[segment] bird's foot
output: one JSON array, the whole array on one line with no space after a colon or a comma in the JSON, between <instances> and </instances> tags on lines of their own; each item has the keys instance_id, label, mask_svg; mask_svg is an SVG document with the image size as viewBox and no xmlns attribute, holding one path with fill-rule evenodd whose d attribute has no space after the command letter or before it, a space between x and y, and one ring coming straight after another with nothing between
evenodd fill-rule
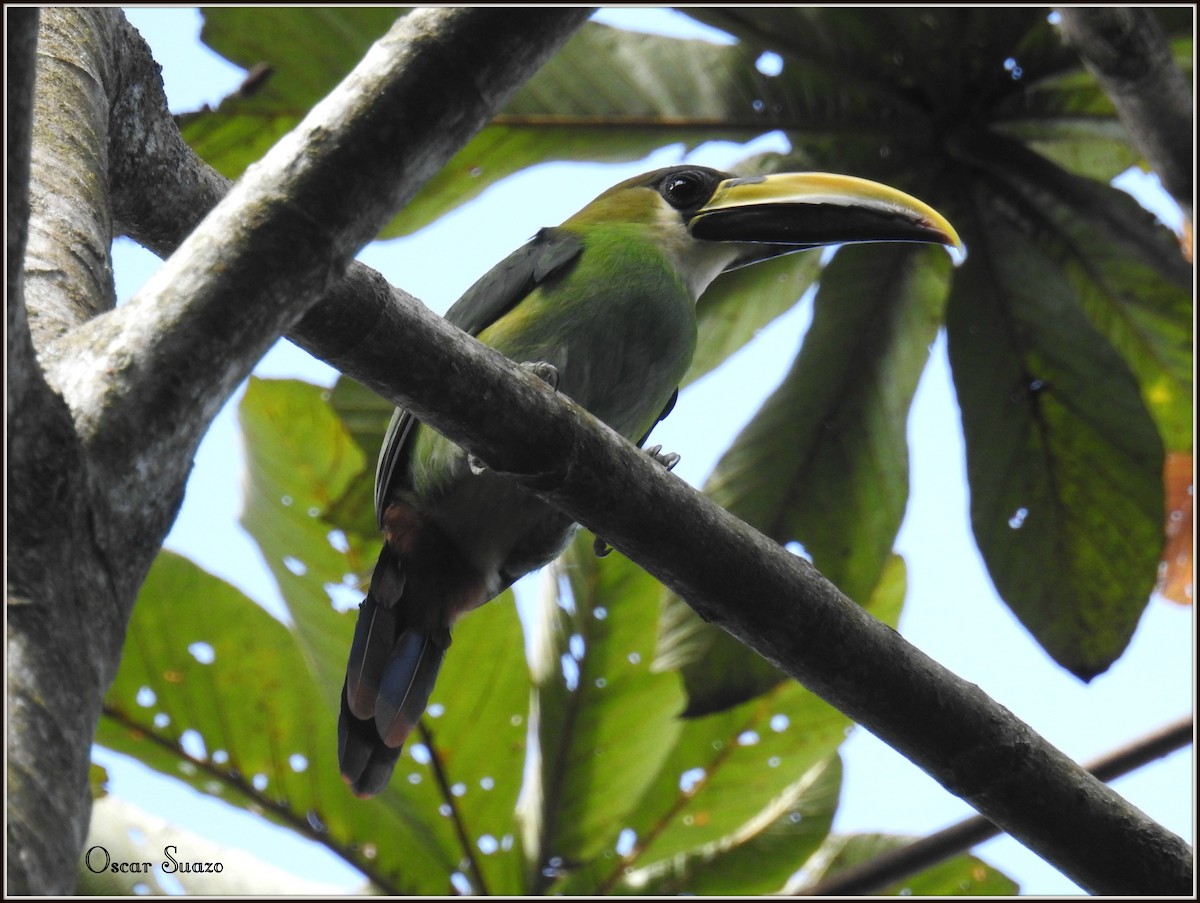
<instances>
[{"instance_id":1,"label":"bird's foot","mask_svg":"<svg viewBox=\"0 0 1200 903\"><path fill-rule=\"evenodd\" d=\"M643 450L646 455L669 471L677 465L681 459L680 455L676 453L663 453L661 444ZM596 536L593 543L593 550L596 557L604 558L614 550L602 537Z\"/></svg>"},{"instance_id":2,"label":"bird's foot","mask_svg":"<svg viewBox=\"0 0 1200 903\"><path fill-rule=\"evenodd\" d=\"M682 457L677 453L663 453L661 444L643 450L649 457L670 471L678 464Z\"/></svg>"},{"instance_id":3,"label":"bird's foot","mask_svg":"<svg viewBox=\"0 0 1200 903\"><path fill-rule=\"evenodd\" d=\"M559 376L558 370L554 365L544 361L532 361L519 364L522 368L527 370L547 384L551 389L557 391Z\"/></svg>"},{"instance_id":4,"label":"bird's foot","mask_svg":"<svg viewBox=\"0 0 1200 903\"><path fill-rule=\"evenodd\" d=\"M544 361L522 362L519 366L528 371L548 385L552 391L557 391L559 376L558 370L554 365ZM478 457L472 454L467 454L467 463L471 473L477 476L489 469L486 463Z\"/></svg>"}]
</instances>

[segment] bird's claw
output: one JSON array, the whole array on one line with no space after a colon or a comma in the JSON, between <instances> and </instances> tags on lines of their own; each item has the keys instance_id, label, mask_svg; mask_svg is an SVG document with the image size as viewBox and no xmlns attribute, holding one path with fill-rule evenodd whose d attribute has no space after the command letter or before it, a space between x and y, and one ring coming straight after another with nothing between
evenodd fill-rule
<instances>
[{"instance_id":1,"label":"bird's claw","mask_svg":"<svg viewBox=\"0 0 1200 903\"><path fill-rule=\"evenodd\" d=\"M613 547L609 546L601 537L595 536L593 544L593 550L596 557L601 558L605 557L613 551Z\"/></svg>"},{"instance_id":2,"label":"bird's claw","mask_svg":"<svg viewBox=\"0 0 1200 903\"><path fill-rule=\"evenodd\" d=\"M670 471L680 462L681 456L677 453L662 453L662 445L656 445L644 451L649 457Z\"/></svg>"},{"instance_id":3,"label":"bird's claw","mask_svg":"<svg viewBox=\"0 0 1200 903\"><path fill-rule=\"evenodd\" d=\"M519 366L528 371L548 385L553 391L557 391L559 376L558 369L553 365L544 361L522 362ZM477 476L482 474L489 469L488 465L476 455L468 454L466 460L471 473Z\"/></svg>"},{"instance_id":4,"label":"bird's claw","mask_svg":"<svg viewBox=\"0 0 1200 903\"><path fill-rule=\"evenodd\" d=\"M527 370L547 384L551 389L557 391L559 376L558 369L553 365L544 361L532 361L519 364L522 368Z\"/></svg>"}]
</instances>

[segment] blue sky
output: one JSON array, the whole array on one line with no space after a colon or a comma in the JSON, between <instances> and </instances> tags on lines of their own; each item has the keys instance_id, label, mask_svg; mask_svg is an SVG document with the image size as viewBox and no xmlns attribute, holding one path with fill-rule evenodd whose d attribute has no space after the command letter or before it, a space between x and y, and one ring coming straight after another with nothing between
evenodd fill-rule
<instances>
[{"instance_id":1,"label":"blue sky","mask_svg":"<svg viewBox=\"0 0 1200 903\"><path fill-rule=\"evenodd\" d=\"M948 374L944 341L938 339L910 418L912 485L909 512L895 547L909 565L909 594L900 630L906 638L954 672L977 684L1076 760L1086 761L1192 711L1194 623L1191 611L1153 600L1127 654L1107 673L1085 686L1050 662L996 597L971 539L958 412ZM557 223L610 185L632 174L684 160L682 147L672 147L629 165L550 164L507 180L412 238L368 246L359 258L440 312L477 277L543 225ZM806 330L811 309L803 303L761 335L720 372L689 389L653 439L684 456L675 473L700 485L723 449L783 376ZM232 404L216 422L198 455L182 513L167 543L278 612L278 591L253 545L238 526L242 457ZM847 775L835 829L924 835L972 814L972 810L861 728L843 746ZM110 770L115 792L190 829L241 846L298 874L354 889L361 878L323 850L139 769L111 753L97 756ZM192 10L139 8L129 13L163 66L168 97L177 112L216 102L238 84L243 74L198 45L199 16ZM1193 756L1189 748L1116 783L1119 791L1153 817L1192 842ZM1002 837L974 851L1018 880L1025 894L1079 894L1075 885L1018 843ZM331 384L335 371L284 342L265 358L257 372ZM122 242L115 261L119 295L129 297L158 264L151 256ZM664 10L628 10L604 15L625 27L682 33L691 20ZM728 167L751 151L739 146L711 143L686 156L692 162ZM1137 194L1168 222L1178 213L1153 193L1153 179L1130 178ZM767 135L751 149L784 149L783 138ZM455 248L456 266L444 267L446 248Z\"/></svg>"}]
</instances>

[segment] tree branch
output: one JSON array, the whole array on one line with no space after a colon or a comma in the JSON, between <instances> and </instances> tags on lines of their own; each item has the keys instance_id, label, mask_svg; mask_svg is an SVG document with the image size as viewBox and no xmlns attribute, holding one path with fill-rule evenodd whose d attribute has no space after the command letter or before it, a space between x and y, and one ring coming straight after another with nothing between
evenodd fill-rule
<instances>
[{"instance_id":1,"label":"tree branch","mask_svg":"<svg viewBox=\"0 0 1200 903\"><path fill-rule=\"evenodd\" d=\"M1001 834L1002 830L984 817L975 816L822 880L797 892L801 896L855 896L876 894L893 884ZM1185 717L1126 746L1118 749L1084 767L1099 780L1109 782L1192 743L1194 725L1192 717Z\"/></svg>"},{"instance_id":2,"label":"tree branch","mask_svg":"<svg viewBox=\"0 0 1200 903\"><path fill-rule=\"evenodd\" d=\"M1112 6L1076 7L1056 7L1065 39L1073 46L1112 101L1135 146L1143 154L1168 191L1190 219L1192 215L1193 177L1193 99L1189 84L1173 57L1166 37L1152 8Z\"/></svg>"},{"instance_id":3,"label":"tree branch","mask_svg":"<svg viewBox=\"0 0 1200 903\"><path fill-rule=\"evenodd\" d=\"M1101 784L974 685L945 670L847 598L803 560L779 547L655 464L589 414L489 348L470 340L422 307L400 305L390 314L399 325L389 377L418 417L599 534L688 601L698 611L868 729L1084 887L1107 894L1188 893L1191 885L1192 854L1186 844Z\"/></svg>"}]
</instances>

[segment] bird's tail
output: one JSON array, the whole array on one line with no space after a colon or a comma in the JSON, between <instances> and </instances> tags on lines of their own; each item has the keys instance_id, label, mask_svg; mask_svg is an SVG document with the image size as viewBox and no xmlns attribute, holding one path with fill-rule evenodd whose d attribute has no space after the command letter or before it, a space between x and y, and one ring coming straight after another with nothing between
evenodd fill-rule
<instances>
[{"instance_id":1,"label":"bird's tail","mask_svg":"<svg viewBox=\"0 0 1200 903\"><path fill-rule=\"evenodd\" d=\"M338 730L339 764L343 776L357 796L370 797L385 789L406 738L416 726L427 705L450 637L448 628L430 628L407 623L412 606L399 604L405 585L400 557L386 543L373 575L371 589L360 607L342 695Z\"/></svg>"}]
</instances>

